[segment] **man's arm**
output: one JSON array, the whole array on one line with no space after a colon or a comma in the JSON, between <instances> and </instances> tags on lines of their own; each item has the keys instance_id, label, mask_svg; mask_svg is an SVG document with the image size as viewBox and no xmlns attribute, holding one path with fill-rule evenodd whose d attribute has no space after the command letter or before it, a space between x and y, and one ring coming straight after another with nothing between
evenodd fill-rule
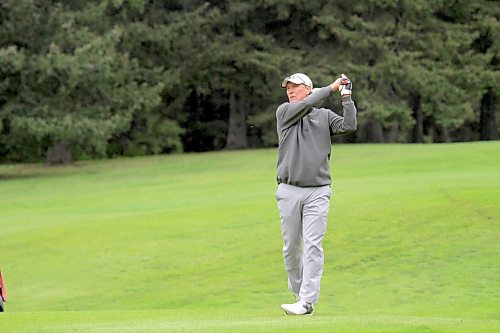
<instances>
[{"instance_id":1,"label":"man's arm","mask_svg":"<svg viewBox=\"0 0 500 333\"><path fill-rule=\"evenodd\" d=\"M284 103L279 106L277 110L276 114L278 125L281 129L285 129L295 124L302 118L311 112L312 108L322 100L328 97L332 91L331 86L327 86L316 90L302 100L294 103Z\"/></svg>"},{"instance_id":2,"label":"man's arm","mask_svg":"<svg viewBox=\"0 0 500 333\"><path fill-rule=\"evenodd\" d=\"M357 128L357 121L356 117L357 111L356 107L350 96L350 95L342 98L343 117L336 114L330 110L329 117L330 126L332 134L346 134L354 132Z\"/></svg>"},{"instance_id":3,"label":"man's arm","mask_svg":"<svg viewBox=\"0 0 500 333\"><path fill-rule=\"evenodd\" d=\"M352 90L352 83L343 73L341 76L339 85L337 87L341 94L343 111L343 117L337 115L331 111L329 115L329 121L332 134L346 134L354 132L357 128L357 121L356 116L357 110L354 103L351 98Z\"/></svg>"}]
</instances>

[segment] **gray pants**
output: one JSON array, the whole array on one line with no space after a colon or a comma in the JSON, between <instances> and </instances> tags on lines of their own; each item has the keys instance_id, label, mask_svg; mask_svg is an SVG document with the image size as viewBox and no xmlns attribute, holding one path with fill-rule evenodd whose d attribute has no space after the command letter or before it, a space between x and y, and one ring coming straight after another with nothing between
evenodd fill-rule
<instances>
[{"instance_id":1,"label":"gray pants","mask_svg":"<svg viewBox=\"0 0 500 333\"><path fill-rule=\"evenodd\" d=\"M309 302L314 304L318 301L324 262L322 243L326 230L329 202L331 195L331 186L313 187L302 188L281 183L277 188L276 197L281 218L282 237L284 242L283 249L283 255L288 278L288 288L295 294L299 296L301 301Z\"/></svg>"}]
</instances>

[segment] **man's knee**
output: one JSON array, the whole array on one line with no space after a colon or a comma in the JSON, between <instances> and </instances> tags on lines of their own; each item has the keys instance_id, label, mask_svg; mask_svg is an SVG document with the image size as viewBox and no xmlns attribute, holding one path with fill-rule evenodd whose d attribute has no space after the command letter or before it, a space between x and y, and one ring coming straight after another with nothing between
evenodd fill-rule
<instances>
[{"instance_id":1,"label":"man's knee","mask_svg":"<svg viewBox=\"0 0 500 333\"><path fill-rule=\"evenodd\" d=\"M324 258L323 249L321 245L316 243L305 243L304 246L304 256L306 261L310 263L319 264L323 264Z\"/></svg>"}]
</instances>

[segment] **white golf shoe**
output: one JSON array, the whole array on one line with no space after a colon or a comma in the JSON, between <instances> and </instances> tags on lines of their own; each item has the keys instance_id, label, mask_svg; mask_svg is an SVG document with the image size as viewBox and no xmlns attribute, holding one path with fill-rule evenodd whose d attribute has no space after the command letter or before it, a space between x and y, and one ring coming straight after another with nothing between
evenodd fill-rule
<instances>
[{"instance_id":1,"label":"white golf shoe","mask_svg":"<svg viewBox=\"0 0 500 333\"><path fill-rule=\"evenodd\" d=\"M281 307L284 311L286 314L293 315L312 315L314 309L312 304L307 302L299 301L293 304L282 304Z\"/></svg>"}]
</instances>

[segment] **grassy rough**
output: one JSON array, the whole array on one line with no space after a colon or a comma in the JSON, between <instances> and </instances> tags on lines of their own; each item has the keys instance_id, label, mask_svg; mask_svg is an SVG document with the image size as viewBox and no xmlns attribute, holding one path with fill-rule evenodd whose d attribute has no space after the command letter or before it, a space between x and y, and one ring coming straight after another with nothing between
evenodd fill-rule
<instances>
[{"instance_id":1,"label":"grassy rough","mask_svg":"<svg viewBox=\"0 0 500 333\"><path fill-rule=\"evenodd\" d=\"M328 230L324 242L326 262L321 295L314 317L296 318L282 315L278 304L293 300L286 288L286 275L282 264L279 218L274 197L276 150L255 150L81 162L69 167L46 168L38 165L0 165L0 266L7 284L9 299L5 313L0 315L0 332L127 332L196 332L200 331L235 332L298 332L311 327L316 332L493 332L499 330L500 216L500 141L435 145L334 145L332 157L333 191Z\"/></svg>"}]
</instances>

